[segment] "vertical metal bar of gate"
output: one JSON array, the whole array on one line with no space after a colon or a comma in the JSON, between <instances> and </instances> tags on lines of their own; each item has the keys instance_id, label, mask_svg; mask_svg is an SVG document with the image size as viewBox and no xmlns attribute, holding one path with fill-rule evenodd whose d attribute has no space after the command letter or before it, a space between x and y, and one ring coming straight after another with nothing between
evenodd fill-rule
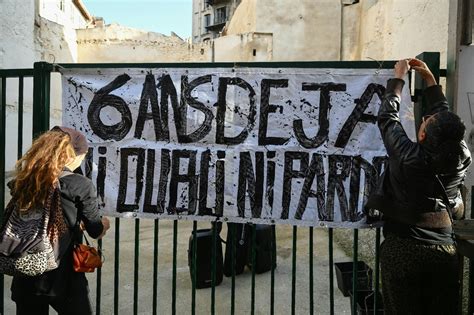
<instances>
[{"instance_id":1,"label":"vertical metal bar of gate","mask_svg":"<svg viewBox=\"0 0 474 315\"><path fill-rule=\"evenodd\" d=\"M139 240L140 224L140 219L135 219L135 228L134 261L134 277L133 304L133 314L136 315L138 314L138 290L139 268L139 244L140 238Z\"/></svg>"},{"instance_id":2,"label":"vertical metal bar of gate","mask_svg":"<svg viewBox=\"0 0 474 315\"><path fill-rule=\"evenodd\" d=\"M155 315L157 314L157 310L158 286L158 267L159 239L159 220L155 218L154 223L154 239L153 237L154 242L153 265L153 289L152 300L153 298L152 305L152 314ZM194 279L193 283L193 285L195 281ZM194 228L193 231L195 230Z\"/></svg>"},{"instance_id":3,"label":"vertical metal bar of gate","mask_svg":"<svg viewBox=\"0 0 474 315\"><path fill-rule=\"evenodd\" d=\"M469 273L468 280L469 280L468 287L468 314L473 314L474 312L474 273L473 275L474 267L474 260L470 259L469 260L468 269ZM474 192L474 186L471 186L471 211L470 218L474 220L474 200L473 196Z\"/></svg>"},{"instance_id":4,"label":"vertical metal bar of gate","mask_svg":"<svg viewBox=\"0 0 474 315\"><path fill-rule=\"evenodd\" d=\"M271 249L272 247L271 256L271 293L270 291L271 297L271 312L270 310L271 315L275 314L274 313L274 303L275 299L274 295L275 279L276 257L276 229L275 225L272 225L272 232Z\"/></svg>"},{"instance_id":5,"label":"vertical metal bar of gate","mask_svg":"<svg viewBox=\"0 0 474 315\"><path fill-rule=\"evenodd\" d=\"M312 315L314 312L314 304L313 279L313 227L310 227L309 230L309 293L310 313Z\"/></svg>"},{"instance_id":6,"label":"vertical metal bar of gate","mask_svg":"<svg viewBox=\"0 0 474 315\"><path fill-rule=\"evenodd\" d=\"M251 236L252 234L251 245L251 264L252 268L251 287L251 315L255 315L255 280L256 260L256 232L257 234L256 224L252 224L252 231Z\"/></svg>"},{"instance_id":7,"label":"vertical metal bar of gate","mask_svg":"<svg viewBox=\"0 0 474 315\"><path fill-rule=\"evenodd\" d=\"M231 315L234 315L235 311L235 273L236 251L236 239L237 237L236 232L237 226L236 224L232 224L230 228L231 228L231 272L232 276L231 283Z\"/></svg>"},{"instance_id":8,"label":"vertical metal bar of gate","mask_svg":"<svg viewBox=\"0 0 474 315\"><path fill-rule=\"evenodd\" d=\"M357 288L358 284L357 278L358 280L358 229L354 229L353 244L353 262L352 283L352 293L353 297L352 302L352 314L357 314L357 300L358 292Z\"/></svg>"},{"instance_id":9,"label":"vertical metal bar of gate","mask_svg":"<svg viewBox=\"0 0 474 315\"><path fill-rule=\"evenodd\" d=\"M333 266L334 262L333 255L333 229L329 227L328 232L328 238L329 270L329 290L330 302L329 300L330 306L330 314L333 315L334 313L334 277Z\"/></svg>"},{"instance_id":10,"label":"vertical metal bar of gate","mask_svg":"<svg viewBox=\"0 0 474 315\"><path fill-rule=\"evenodd\" d=\"M217 233L216 228L217 230L217 225L214 221L212 224L212 241L211 262L211 314L214 315L215 313L215 297L216 277L216 271L217 243Z\"/></svg>"},{"instance_id":11,"label":"vertical metal bar of gate","mask_svg":"<svg viewBox=\"0 0 474 315\"><path fill-rule=\"evenodd\" d=\"M291 314L293 315L295 314L296 302L296 264L297 244L297 226L293 226L293 247L292 252L293 250L292 257L292 283L291 304Z\"/></svg>"},{"instance_id":12,"label":"vertical metal bar of gate","mask_svg":"<svg viewBox=\"0 0 474 315\"><path fill-rule=\"evenodd\" d=\"M96 314L100 314L101 312L101 297L102 269L100 266L98 269L97 267L96 280ZM99 239L98 242L98 248L101 249L102 249L102 239Z\"/></svg>"},{"instance_id":13,"label":"vertical metal bar of gate","mask_svg":"<svg viewBox=\"0 0 474 315\"><path fill-rule=\"evenodd\" d=\"M178 227L178 220L174 220L173 223L173 254L172 279L172 314L175 315L176 313L176 284L177 262L177 249Z\"/></svg>"},{"instance_id":14,"label":"vertical metal bar of gate","mask_svg":"<svg viewBox=\"0 0 474 315\"><path fill-rule=\"evenodd\" d=\"M24 76L19 76L18 89L18 123L17 144L17 159L20 159L23 153L23 111L24 89Z\"/></svg>"},{"instance_id":15,"label":"vertical metal bar of gate","mask_svg":"<svg viewBox=\"0 0 474 315\"><path fill-rule=\"evenodd\" d=\"M44 62L38 62L34 64L33 101L33 125L32 129L33 133L33 139L45 131L49 130L50 114L50 75L53 68L51 64Z\"/></svg>"},{"instance_id":16,"label":"vertical metal bar of gate","mask_svg":"<svg viewBox=\"0 0 474 315\"><path fill-rule=\"evenodd\" d=\"M120 218L115 218L115 235L114 258L114 315L118 315L119 313L119 280L120 274L119 270L120 262Z\"/></svg>"},{"instance_id":17,"label":"vertical metal bar of gate","mask_svg":"<svg viewBox=\"0 0 474 315\"><path fill-rule=\"evenodd\" d=\"M0 151L0 191L0 222L4 221L3 220L3 213L5 206L4 202L5 194L5 155L6 149L5 151L6 138L5 134L6 130L6 77L2 76L0 79L1 80L0 85ZM0 314L4 314L4 275L0 273L0 299L1 297L0 306Z\"/></svg>"},{"instance_id":18,"label":"vertical metal bar of gate","mask_svg":"<svg viewBox=\"0 0 474 315\"><path fill-rule=\"evenodd\" d=\"M196 269L197 251L197 222L193 221L192 242L192 261L191 265L192 285L192 304L191 306L193 315L195 314L196 298L196 283L197 277L196 273L197 267Z\"/></svg>"}]
</instances>

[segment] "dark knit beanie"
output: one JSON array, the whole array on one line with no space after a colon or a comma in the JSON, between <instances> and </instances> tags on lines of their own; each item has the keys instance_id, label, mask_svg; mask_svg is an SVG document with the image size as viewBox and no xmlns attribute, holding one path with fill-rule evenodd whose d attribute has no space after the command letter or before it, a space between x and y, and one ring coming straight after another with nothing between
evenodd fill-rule
<instances>
[{"instance_id":1,"label":"dark knit beanie","mask_svg":"<svg viewBox=\"0 0 474 315\"><path fill-rule=\"evenodd\" d=\"M68 134L70 136L71 144L73 147L76 155L80 155L86 153L88 150L88 144L87 140L84 135L80 132L74 129L68 127L60 126L56 126L51 129L53 131L61 131Z\"/></svg>"}]
</instances>

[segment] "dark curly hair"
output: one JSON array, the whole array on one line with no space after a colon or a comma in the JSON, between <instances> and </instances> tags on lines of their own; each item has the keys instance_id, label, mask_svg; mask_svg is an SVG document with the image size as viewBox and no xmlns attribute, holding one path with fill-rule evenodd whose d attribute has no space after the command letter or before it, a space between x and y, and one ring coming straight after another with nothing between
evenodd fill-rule
<instances>
[{"instance_id":1,"label":"dark curly hair","mask_svg":"<svg viewBox=\"0 0 474 315\"><path fill-rule=\"evenodd\" d=\"M463 153L463 148L461 144L465 134L466 127L460 117L454 113L449 111L443 111L435 114L432 119L430 119L425 128L426 138L424 143L432 153L431 165L438 171L449 169L458 165L459 159Z\"/></svg>"},{"instance_id":2,"label":"dark curly hair","mask_svg":"<svg viewBox=\"0 0 474 315\"><path fill-rule=\"evenodd\" d=\"M435 148L443 143L448 141L459 142L463 140L466 128L463 122L459 116L454 113L450 111L442 111L435 114L429 122L425 128L426 136L427 134L426 141L431 147Z\"/></svg>"}]
</instances>

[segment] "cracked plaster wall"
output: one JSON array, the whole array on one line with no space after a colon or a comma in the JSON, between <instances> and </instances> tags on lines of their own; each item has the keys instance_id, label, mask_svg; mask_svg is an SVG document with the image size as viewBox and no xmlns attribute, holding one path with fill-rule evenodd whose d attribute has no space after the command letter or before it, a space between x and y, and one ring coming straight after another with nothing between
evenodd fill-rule
<instances>
[{"instance_id":1,"label":"cracked plaster wall","mask_svg":"<svg viewBox=\"0 0 474 315\"><path fill-rule=\"evenodd\" d=\"M345 31L351 32L351 25L355 25L348 16L352 13L358 21L359 33L353 32L354 36L358 37L357 49L352 49L352 53L346 53L344 57L366 60L370 57L377 60L395 60L408 57L415 56L424 51L439 51L441 55L441 68L446 67L448 31L449 0L363 0L358 4L344 8L348 14ZM358 14L353 14L356 9Z\"/></svg>"}]
</instances>

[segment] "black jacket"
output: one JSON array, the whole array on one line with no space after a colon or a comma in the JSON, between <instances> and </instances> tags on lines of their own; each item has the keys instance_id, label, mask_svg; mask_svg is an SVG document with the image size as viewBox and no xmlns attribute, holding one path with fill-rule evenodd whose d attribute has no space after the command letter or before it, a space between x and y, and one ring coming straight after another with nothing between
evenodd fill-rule
<instances>
[{"instance_id":1,"label":"black jacket","mask_svg":"<svg viewBox=\"0 0 474 315\"><path fill-rule=\"evenodd\" d=\"M366 207L380 210L390 220L409 225L432 229L451 228L450 222L443 199L442 189L434 174L438 175L447 191L448 196L452 205L456 204L455 209L460 209L462 204L460 191L467 169L471 162L470 153L464 141L459 143L459 153L456 159L452 159L443 164L442 168L435 171L432 162L436 153L426 145L415 142L409 139L400 121L399 112L401 91L404 85L404 81L399 79L392 79L388 81L385 93L378 115L378 124L389 158L388 165L375 192L369 198ZM441 111L449 110L447 101L442 92L440 86L431 86L423 92L428 104L425 114L434 114Z\"/></svg>"}]
</instances>

